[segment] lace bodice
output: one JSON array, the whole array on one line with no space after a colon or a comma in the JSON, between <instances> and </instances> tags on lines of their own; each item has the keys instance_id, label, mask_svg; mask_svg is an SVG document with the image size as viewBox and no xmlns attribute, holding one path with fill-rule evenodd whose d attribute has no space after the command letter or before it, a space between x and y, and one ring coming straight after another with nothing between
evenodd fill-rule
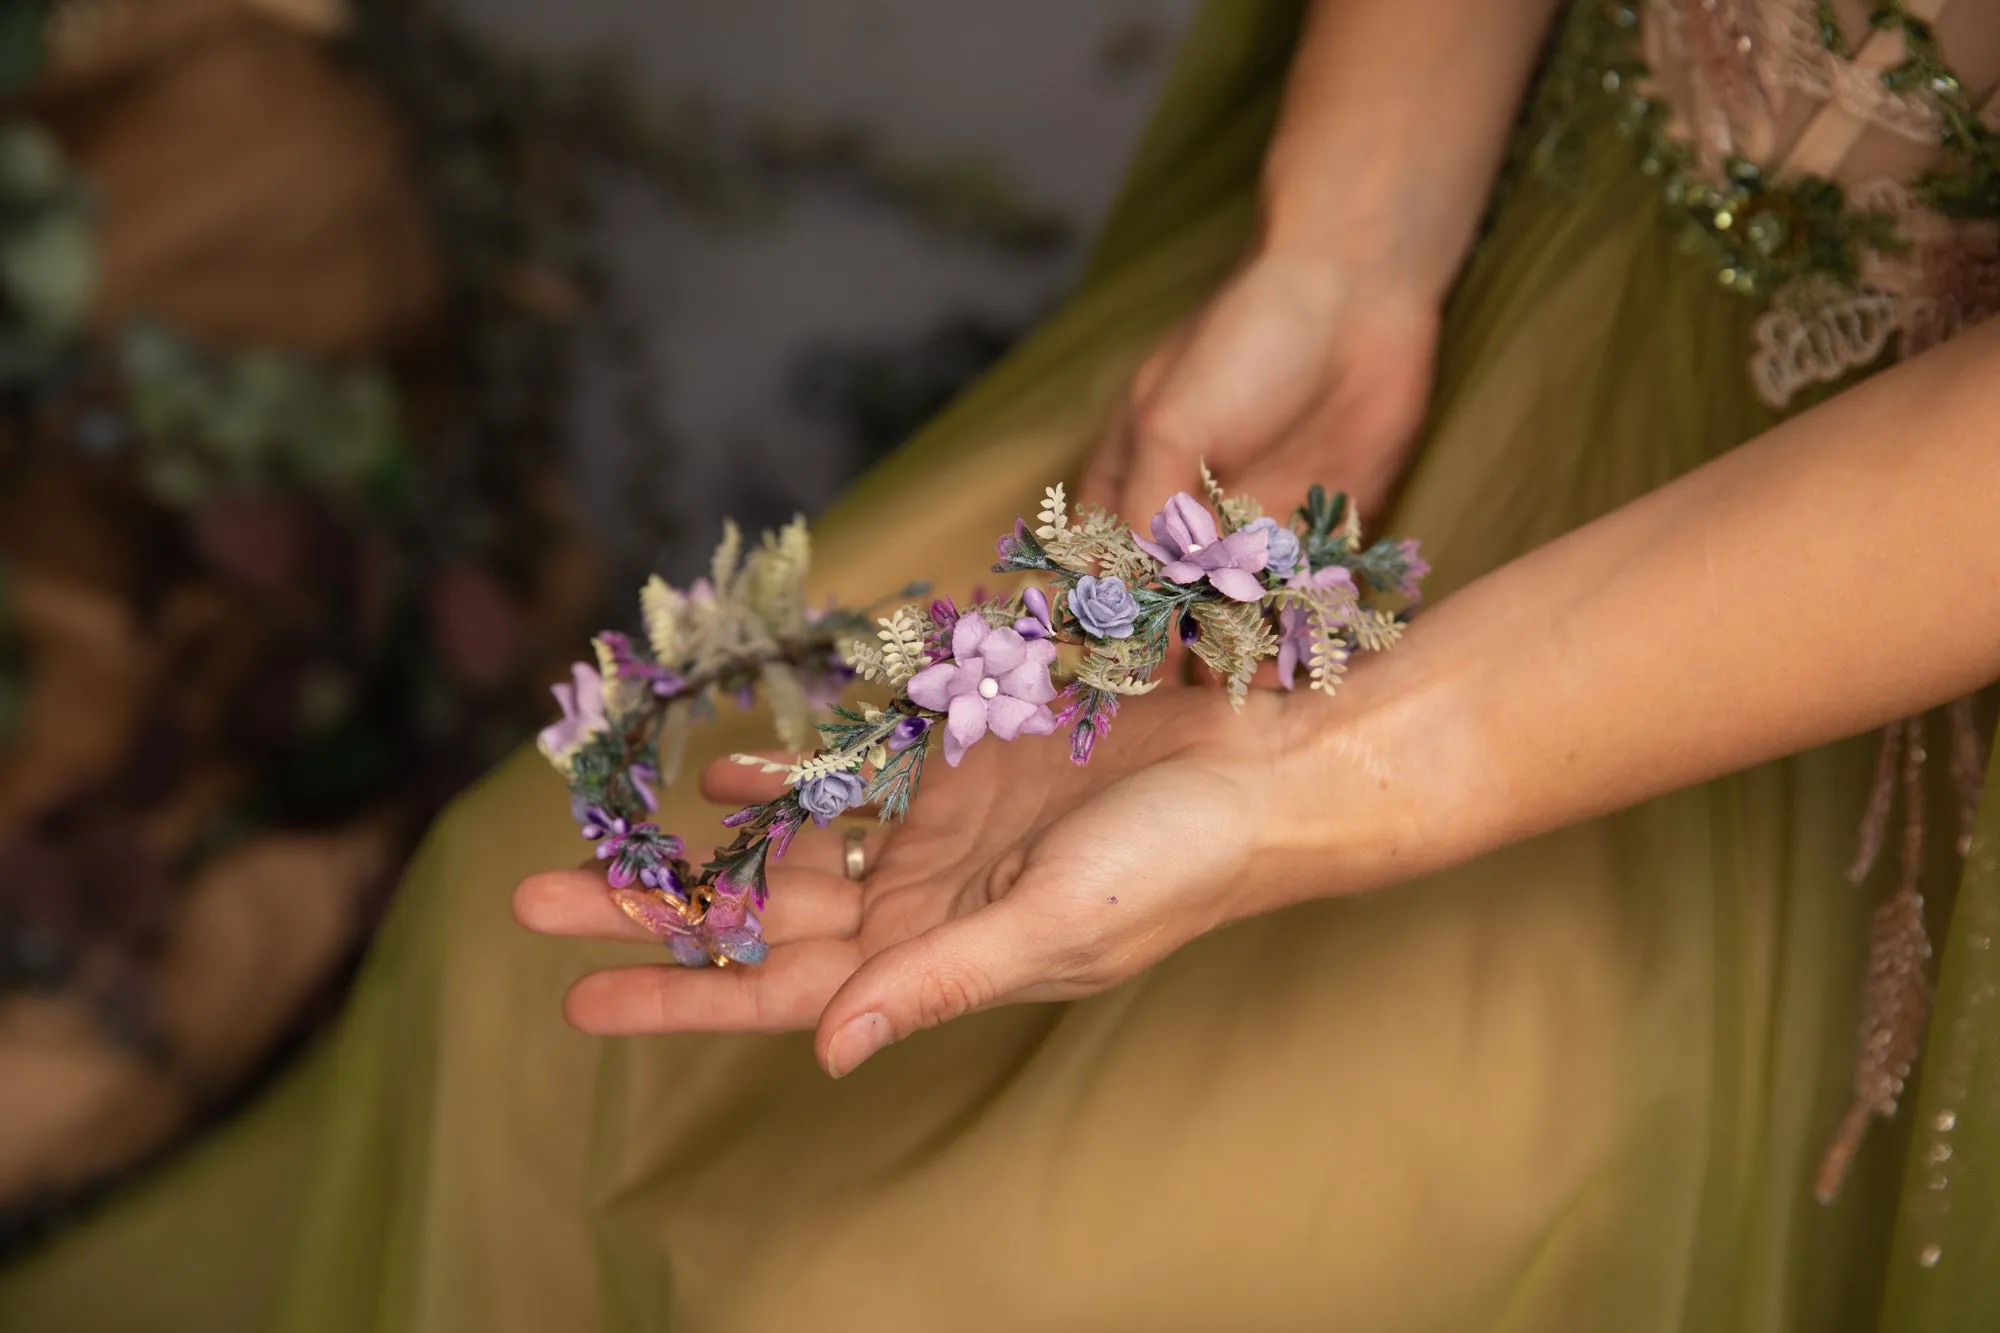
<instances>
[{"instance_id":1,"label":"lace bodice","mask_svg":"<svg viewBox=\"0 0 2000 1333\"><path fill-rule=\"evenodd\" d=\"M1650 138L1645 167L1667 177L1667 203L1689 213L1697 249L1711 252L1722 284L1767 301L1749 371L1763 399L1785 407L1809 384L1835 382L1889 353L1910 356L2000 309L2000 44L2000 6L1985 0L1624 0L1584 7L1577 18L1593 27L1584 42L1571 41L1572 85L1615 102L1620 122Z\"/></svg>"}]
</instances>

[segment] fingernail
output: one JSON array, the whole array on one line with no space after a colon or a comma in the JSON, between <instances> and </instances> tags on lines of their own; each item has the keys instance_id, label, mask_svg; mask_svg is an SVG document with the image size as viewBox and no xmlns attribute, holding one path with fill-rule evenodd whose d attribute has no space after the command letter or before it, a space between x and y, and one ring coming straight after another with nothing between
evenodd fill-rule
<instances>
[{"instance_id":1,"label":"fingernail","mask_svg":"<svg viewBox=\"0 0 2000 1333\"><path fill-rule=\"evenodd\" d=\"M843 1077L893 1041L892 1026L883 1014L869 1013L849 1021L838 1030L829 1045L827 1057L827 1071L835 1079Z\"/></svg>"}]
</instances>

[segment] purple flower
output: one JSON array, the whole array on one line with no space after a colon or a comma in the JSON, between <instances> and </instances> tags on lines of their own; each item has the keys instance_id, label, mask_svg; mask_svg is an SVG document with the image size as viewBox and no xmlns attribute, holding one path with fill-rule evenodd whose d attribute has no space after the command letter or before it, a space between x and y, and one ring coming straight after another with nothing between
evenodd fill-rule
<instances>
[{"instance_id":1,"label":"purple flower","mask_svg":"<svg viewBox=\"0 0 2000 1333\"><path fill-rule=\"evenodd\" d=\"M1398 552L1402 559L1402 575L1396 590L1399 594L1415 599L1421 596L1420 581L1431 572L1431 565L1421 557L1419 541L1413 539L1404 539L1397 543Z\"/></svg>"},{"instance_id":2,"label":"purple flower","mask_svg":"<svg viewBox=\"0 0 2000 1333\"><path fill-rule=\"evenodd\" d=\"M977 612L962 615L953 628L951 661L939 662L918 673L907 685L908 696L922 707L948 715L943 751L947 764L958 766L967 748L991 731L1005 741L1023 734L1044 735L1055 731L1055 718L1046 705L1057 696L1049 674L1057 652L1048 640L1027 641L1013 628L994 628Z\"/></svg>"},{"instance_id":3,"label":"purple flower","mask_svg":"<svg viewBox=\"0 0 2000 1333\"><path fill-rule=\"evenodd\" d=\"M1301 541L1292 529L1267 516L1258 519L1246 526L1245 531L1261 531L1266 533L1268 544L1268 571L1280 578L1289 578L1298 567L1301 554Z\"/></svg>"},{"instance_id":4,"label":"purple flower","mask_svg":"<svg viewBox=\"0 0 2000 1333\"><path fill-rule=\"evenodd\" d=\"M645 659L635 648L629 636L608 630L599 635L597 640L619 679L640 681L655 695L663 698L675 696L686 688L686 680L678 674L661 664Z\"/></svg>"},{"instance_id":5,"label":"purple flower","mask_svg":"<svg viewBox=\"0 0 2000 1333\"><path fill-rule=\"evenodd\" d=\"M928 718L913 716L906 716L899 720L886 742L886 748L893 753L901 753L920 741L927 733L931 724Z\"/></svg>"},{"instance_id":6,"label":"purple flower","mask_svg":"<svg viewBox=\"0 0 2000 1333\"><path fill-rule=\"evenodd\" d=\"M1023 603L1028 614L1016 619L1013 628L1026 639L1048 639L1054 634L1050 606L1047 596L1039 587L1028 587L1023 594Z\"/></svg>"},{"instance_id":7,"label":"purple flower","mask_svg":"<svg viewBox=\"0 0 2000 1333\"><path fill-rule=\"evenodd\" d=\"M550 689L563 711L563 718L539 732L538 746L545 755L558 756L567 754L607 728L602 679L597 670L589 664L578 662L572 666L572 684L557 684Z\"/></svg>"},{"instance_id":8,"label":"purple flower","mask_svg":"<svg viewBox=\"0 0 2000 1333\"><path fill-rule=\"evenodd\" d=\"M1280 614L1280 640L1277 668L1282 686L1287 690L1294 689L1296 669L1303 663L1309 663L1313 639L1312 618L1306 608L1288 605ZM1325 590L1344 589L1350 599L1357 593L1352 573L1343 566L1329 565L1314 573L1301 571L1288 580L1289 587Z\"/></svg>"},{"instance_id":9,"label":"purple flower","mask_svg":"<svg viewBox=\"0 0 2000 1333\"><path fill-rule=\"evenodd\" d=\"M607 877L613 888L625 888L636 880L648 887L679 895L683 894L681 882L672 862L684 853L684 845L678 837L662 832L656 824L648 822L628 828L619 819L596 848L596 858L608 862Z\"/></svg>"},{"instance_id":10,"label":"purple flower","mask_svg":"<svg viewBox=\"0 0 2000 1333\"><path fill-rule=\"evenodd\" d=\"M866 784L856 773L842 771L824 774L801 783L798 788L799 801L818 827L825 828L831 819L864 803Z\"/></svg>"},{"instance_id":11,"label":"purple flower","mask_svg":"<svg viewBox=\"0 0 2000 1333\"><path fill-rule=\"evenodd\" d=\"M1068 601L1071 613L1086 632L1100 639L1114 640L1131 638L1140 609L1133 595L1122 580L1115 576L1098 577L1085 575L1079 578L1070 593Z\"/></svg>"},{"instance_id":12,"label":"purple flower","mask_svg":"<svg viewBox=\"0 0 2000 1333\"><path fill-rule=\"evenodd\" d=\"M1133 533L1136 544L1163 564L1162 577L1175 584L1190 585L1205 579L1226 596L1239 601L1260 601L1265 589L1255 575L1264 570L1269 560L1268 533L1248 527L1221 538L1213 515L1187 492L1177 493L1151 521L1152 541Z\"/></svg>"}]
</instances>

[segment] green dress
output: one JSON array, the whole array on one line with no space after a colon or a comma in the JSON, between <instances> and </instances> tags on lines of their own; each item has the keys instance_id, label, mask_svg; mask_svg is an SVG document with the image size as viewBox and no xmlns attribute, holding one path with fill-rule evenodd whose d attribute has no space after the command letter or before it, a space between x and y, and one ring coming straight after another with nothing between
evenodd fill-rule
<instances>
[{"instance_id":1,"label":"green dress","mask_svg":"<svg viewBox=\"0 0 2000 1333\"><path fill-rule=\"evenodd\" d=\"M642 952L535 938L509 920L512 885L582 853L557 777L526 750L459 799L414 863L341 1025L288 1081L235 1125L0 1278L0 1328L181 1331L838 1330L1941 1330L1993 1325L2000 1287L1978 1264L2000 1238L2000 1025L1991 1011L2000 801L1990 802L1945 965L1944 1021L1958 1083L1922 1091L1908 1206L1898 1213L1907 1132L1875 1132L1831 1208L1811 1202L1814 1167L1848 1100L1870 898L1842 880L1873 757L1855 742L1715 782L1380 895L1308 906L1219 932L1097 999L989 1012L895 1046L838 1084L816 1071L806 1036L588 1040L562 1025L562 991L583 970ZM1566 186L1525 175L1506 196L1451 300L1424 449L1391 526L1424 539L1439 594L1682 473L1772 423L1743 372L1756 309L1686 253L1628 138L1589 124L1562 147ZM1155 339L1214 290L1243 250L1257 172L1303 6L1295 0L1217 0L1200 16L1080 290L1043 329L840 504L821 526L820 583L847 597L920 573L962 591L991 563L991 539L1079 462L1127 375ZM759 741L753 717L699 737L695 759ZM684 788L669 796L666 825L693 829L717 814ZM1941 1116L1955 1116L1948 1189L1930 1190Z\"/></svg>"}]
</instances>

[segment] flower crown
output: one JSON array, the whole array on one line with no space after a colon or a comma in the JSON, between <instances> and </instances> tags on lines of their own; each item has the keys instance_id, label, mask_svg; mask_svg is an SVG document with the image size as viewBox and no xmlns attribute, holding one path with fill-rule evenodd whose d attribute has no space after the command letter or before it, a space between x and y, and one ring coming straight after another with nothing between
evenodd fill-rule
<instances>
[{"instance_id":1,"label":"flower crown","mask_svg":"<svg viewBox=\"0 0 2000 1333\"><path fill-rule=\"evenodd\" d=\"M1042 575L1048 583L959 608L948 598L904 605L871 625L866 610L809 610L803 597L811 544L801 519L746 551L737 527L728 523L710 575L682 593L655 576L640 594L645 640L607 631L594 641L597 664L577 663L571 684L554 687L564 717L540 733L539 747L570 783L572 812L607 869L612 898L629 917L660 935L684 966L759 964L767 954L757 916L767 899L767 869L809 819L821 828L847 810L874 803L885 820L904 817L918 789L934 731L949 766L988 734L1006 741L1068 729L1073 762L1086 763L1125 697L1149 692L1175 638L1221 677L1239 707L1260 664L1271 657L1287 690L1303 667L1312 688L1332 693L1354 652L1394 645L1428 568L1411 540L1362 545L1355 507L1317 486L1286 522L1267 517L1248 497L1226 496L1204 469L1209 506L1184 491L1170 499L1142 536L1096 505L1072 514L1061 485L1049 488L1034 529L1021 520L998 543L994 573ZM692 722L712 717L719 698L750 705L761 687L785 746L811 755L789 765L738 754L736 760L785 775L786 793L723 819L736 837L695 870L680 839L654 823L655 785L673 778ZM895 691L886 705L841 706L836 702L856 675ZM1057 645L1081 649L1059 690ZM1376 592L1406 599L1400 614L1365 605ZM913 584L900 597L919 598L928 588Z\"/></svg>"}]
</instances>

